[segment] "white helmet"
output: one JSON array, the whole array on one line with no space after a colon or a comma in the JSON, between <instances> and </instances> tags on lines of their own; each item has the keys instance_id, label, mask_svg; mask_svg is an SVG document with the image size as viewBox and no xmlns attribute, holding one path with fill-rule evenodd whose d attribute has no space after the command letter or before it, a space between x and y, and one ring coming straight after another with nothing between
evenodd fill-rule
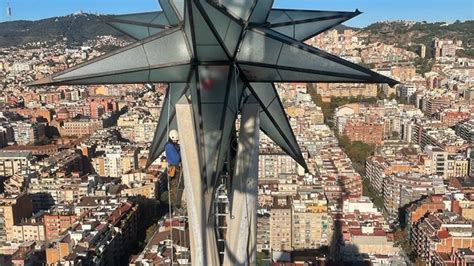
<instances>
[{"instance_id":1,"label":"white helmet","mask_svg":"<svg viewBox=\"0 0 474 266\"><path fill-rule=\"evenodd\" d=\"M177 130L174 129L170 131L169 134L169 138L173 141L178 141L179 139L179 135Z\"/></svg>"}]
</instances>

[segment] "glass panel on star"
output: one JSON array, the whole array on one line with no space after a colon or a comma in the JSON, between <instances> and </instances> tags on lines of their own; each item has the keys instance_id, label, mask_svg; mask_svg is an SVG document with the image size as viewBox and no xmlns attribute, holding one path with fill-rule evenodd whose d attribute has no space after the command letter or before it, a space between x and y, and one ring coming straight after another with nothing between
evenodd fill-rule
<instances>
[{"instance_id":1,"label":"glass panel on star","mask_svg":"<svg viewBox=\"0 0 474 266\"><path fill-rule=\"evenodd\" d=\"M172 0L159 0L160 5L162 9L166 16L166 17L170 24L178 24L179 20L175 11L173 8L171 3L169 2Z\"/></svg>"},{"instance_id":2,"label":"glass panel on star","mask_svg":"<svg viewBox=\"0 0 474 266\"><path fill-rule=\"evenodd\" d=\"M343 17L345 18L339 18L313 22L304 23L295 25L295 32L294 39L301 41L306 40L316 35L325 31L326 30L338 25L346 20L347 18ZM271 28L274 30L279 31L278 28Z\"/></svg>"},{"instance_id":3,"label":"glass panel on star","mask_svg":"<svg viewBox=\"0 0 474 266\"><path fill-rule=\"evenodd\" d=\"M224 104L201 104L201 112L204 144L204 165L206 166L208 182L210 182L215 176L217 172L222 169L217 169L217 163L219 151L220 146L222 138L222 117L226 114L225 110L226 108Z\"/></svg>"},{"instance_id":4,"label":"glass panel on star","mask_svg":"<svg viewBox=\"0 0 474 266\"><path fill-rule=\"evenodd\" d=\"M237 46L239 44L243 29L241 25L237 24L235 21L231 20L225 37L224 42L225 45L228 50L232 55L235 54Z\"/></svg>"},{"instance_id":5,"label":"glass panel on star","mask_svg":"<svg viewBox=\"0 0 474 266\"><path fill-rule=\"evenodd\" d=\"M297 71L293 71L283 70L279 69L278 71L284 81L289 82L299 82L297 81L304 82L308 81L313 82L328 82L332 83L343 82L360 82L366 80L364 79L360 79L340 77L336 76L319 74L306 73Z\"/></svg>"},{"instance_id":6,"label":"glass panel on star","mask_svg":"<svg viewBox=\"0 0 474 266\"><path fill-rule=\"evenodd\" d=\"M150 81L148 79L150 70L142 70L144 71L139 71L122 73L112 74L100 76L98 75L92 76L88 78L78 78L59 80L53 80L56 82L60 82L61 84L78 85L87 85L110 84L122 84L145 83Z\"/></svg>"},{"instance_id":7,"label":"glass panel on star","mask_svg":"<svg viewBox=\"0 0 474 266\"><path fill-rule=\"evenodd\" d=\"M187 92L186 95L190 97L192 106L193 107L194 117L194 123L196 128L196 132L200 133L201 118L200 113L200 103L198 95L198 93L197 68L192 68L190 78L188 82L189 87ZM200 137L196 139L199 147L202 147L201 141ZM200 150L200 152L200 157L202 154Z\"/></svg>"},{"instance_id":8,"label":"glass panel on star","mask_svg":"<svg viewBox=\"0 0 474 266\"><path fill-rule=\"evenodd\" d=\"M282 10L271 10L268 18L267 21L268 22L272 24L279 23L284 23L292 21L290 17Z\"/></svg>"},{"instance_id":9,"label":"glass panel on star","mask_svg":"<svg viewBox=\"0 0 474 266\"><path fill-rule=\"evenodd\" d=\"M120 31L132 37L137 40L140 40L148 37L153 34L150 32L150 27L139 25L122 23L118 22L108 22L108 24ZM152 32L154 34L164 30L160 28L154 28L152 28L157 30Z\"/></svg>"},{"instance_id":10,"label":"glass panel on star","mask_svg":"<svg viewBox=\"0 0 474 266\"><path fill-rule=\"evenodd\" d=\"M258 98L263 105L262 108L268 111L269 116L271 116L275 122L277 126L284 134L290 140L290 144L294 146L297 145L296 141L289 138L293 136L292 130L287 118L286 113L279 99L279 96L273 84L274 83L251 83L250 85L255 93L254 97Z\"/></svg>"},{"instance_id":11,"label":"glass panel on star","mask_svg":"<svg viewBox=\"0 0 474 266\"><path fill-rule=\"evenodd\" d=\"M267 67L257 66L251 65L239 64L239 66L243 73L241 74L245 75L246 79L251 82L264 82L266 81L271 82L282 81L282 80L276 68L272 67Z\"/></svg>"},{"instance_id":12,"label":"glass panel on star","mask_svg":"<svg viewBox=\"0 0 474 266\"><path fill-rule=\"evenodd\" d=\"M258 0L254 9L250 17L249 22L254 23L265 23L273 4L273 0Z\"/></svg>"},{"instance_id":13,"label":"glass panel on star","mask_svg":"<svg viewBox=\"0 0 474 266\"><path fill-rule=\"evenodd\" d=\"M347 66L353 64L345 60L346 65L331 59L331 56L323 52L318 50L323 56L327 55L327 59L321 56L308 51L311 50L316 50L316 48L302 49L299 47L292 46L284 43L278 62L278 66L284 66L305 69L321 71L325 71L332 72L369 77L371 76L350 66Z\"/></svg>"},{"instance_id":14,"label":"glass panel on star","mask_svg":"<svg viewBox=\"0 0 474 266\"><path fill-rule=\"evenodd\" d=\"M226 15L224 14L206 1L202 1L201 4L207 15L212 22L214 27L218 34L220 39L223 41L227 49L230 54L234 54L236 48L242 31L242 26L241 26Z\"/></svg>"},{"instance_id":15,"label":"glass panel on star","mask_svg":"<svg viewBox=\"0 0 474 266\"><path fill-rule=\"evenodd\" d=\"M226 53L223 51L221 46L219 45L201 45L196 47L197 53L199 56L200 60L204 60L217 61L222 60L227 57Z\"/></svg>"},{"instance_id":16,"label":"glass panel on star","mask_svg":"<svg viewBox=\"0 0 474 266\"><path fill-rule=\"evenodd\" d=\"M273 30L280 33L292 38L294 38L295 34L295 26L297 25L286 25L288 26L276 27L271 29Z\"/></svg>"},{"instance_id":17,"label":"glass panel on star","mask_svg":"<svg viewBox=\"0 0 474 266\"><path fill-rule=\"evenodd\" d=\"M185 65L174 66L168 67L164 67L156 69L151 69L150 74L148 82L186 82L188 77L191 66L189 64L185 64Z\"/></svg>"},{"instance_id":18,"label":"glass panel on star","mask_svg":"<svg viewBox=\"0 0 474 266\"><path fill-rule=\"evenodd\" d=\"M170 25L170 23L168 21L164 12L159 12L159 13L150 23L154 24L165 25Z\"/></svg>"},{"instance_id":19,"label":"glass panel on star","mask_svg":"<svg viewBox=\"0 0 474 266\"><path fill-rule=\"evenodd\" d=\"M233 73L230 82L229 93L228 97L227 106L232 112L236 113L239 109L240 102L242 97L243 91L245 87L245 83L242 81L240 77L236 77L236 74L234 69L232 69Z\"/></svg>"},{"instance_id":20,"label":"glass panel on star","mask_svg":"<svg viewBox=\"0 0 474 266\"><path fill-rule=\"evenodd\" d=\"M250 85L253 90L255 94L254 96L263 104L262 108L267 108L278 96L275 89L274 88L272 83L250 83Z\"/></svg>"},{"instance_id":21,"label":"glass panel on star","mask_svg":"<svg viewBox=\"0 0 474 266\"><path fill-rule=\"evenodd\" d=\"M308 20L334 16L345 16L350 14L353 12L348 12L328 11L316 11L306 10L308 11L302 10L285 10L285 13L294 21Z\"/></svg>"},{"instance_id":22,"label":"glass panel on star","mask_svg":"<svg viewBox=\"0 0 474 266\"><path fill-rule=\"evenodd\" d=\"M107 55L78 66L66 72L55 77L55 79L72 79L86 77L103 76L101 75L116 74L113 72L127 72L134 69L148 67L148 63L142 45L127 47L109 55Z\"/></svg>"},{"instance_id":23,"label":"glass panel on star","mask_svg":"<svg viewBox=\"0 0 474 266\"><path fill-rule=\"evenodd\" d=\"M187 93L188 89L187 83L171 83L169 84L170 88L170 94L171 98L170 100L173 107L181 97Z\"/></svg>"},{"instance_id":24,"label":"glass panel on star","mask_svg":"<svg viewBox=\"0 0 474 266\"><path fill-rule=\"evenodd\" d=\"M279 100L280 99L277 99L271 103L267 108L269 116L271 116L275 122L275 126L280 129L283 135L287 138L288 142L294 150L299 152L299 147L294 136L293 131L289 123L288 118L284 109Z\"/></svg>"},{"instance_id":25,"label":"glass panel on star","mask_svg":"<svg viewBox=\"0 0 474 266\"><path fill-rule=\"evenodd\" d=\"M237 17L247 21L250 15L252 8L254 5L255 0L218 0L219 4L223 5L230 13Z\"/></svg>"},{"instance_id":26,"label":"glass panel on star","mask_svg":"<svg viewBox=\"0 0 474 266\"><path fill-rule=\"evenodd\" d=\"M238 61L259 62L273 65L277 63L278 57L282 48L283 43L277 40L268 37L259 32L251 31L247 31L247 32L242 43L238 57Z\"/></svg>"},{"instance_id":27,"label":"glass panel on star","mask_svg":"<svg viewBox=\"0 0 474 266\"><path fill-rule=\"evenodd\" d=\"M200 3L206 14L212 22L215 29L218 33L220 35L221 39L224 39L226 33L231 19L226 15L211 5L206 1L201 1Z\"/></svg>"},{"instance_id":28,"label":"glass panel on star","mask_svg":"<svg viewBox=\"0 0 474 266\"><path fill-rule=\"evenodd\" d=\"M144 44L144 47L148 61L151 66L157 65L170 64L178 62L189 62L191 58L185 41L183 31L176 31L172 33L161 37L157 39Z\"/></svg>"},{"instance_id":29,"label":"glass panel on star","mask_svg":"<svg viewBox=\"0 0 474 266\"><path fill-rule=\"evenodd\" d=\"M204 49L205 52L201 53L197 53L198 60L227 60L229 59L209 26L206 21L203 17L200 11L196 6L195 3L191 2L194 28L194 34L196 43L196 47L203 46L214 46L213 52L209 53L207 49Z\"/></svg>"},{"instance_id":30,"label":"glass panel on star","mask_svg":"<svg viewBox=\"0 0 474 266\"><path fill-rule=\"evenodd\" d=\"M154 12L138 13L134 14L118 15L112 17L112 19L117 19L129 21L133 22L150 23L155 20L158 16L163 15L163 12L159 11L160 12ZM166 25L168 24L167 20L165 20L163 24L161 25Z\"/></svg>"},{"instance_id":31,"label":"glass panel on star","mask_svg":"<svg viewBox=\"0 0 474 266\"><path fill-rule=\"evenodd\" d=\"M168 139L167 133L168 127L176 129L177 125L175 114L175 105L179 98L184 94L187 89L187 83L172 83L169 90L162 107L154 137L150 149L150 156L152 161L159 157L162 152L164 151L164 147ZM168 110L170 111L168 114Z\"/></svg>"},{"instance_id":32,"label":"glass panel on star","mask_svg":"<svg viewBox=\"0 0 474 266\"><path fill-rule=\"evenodd\" d=\"M225 103L226 94L229 88L228 80L229 80L229 65L224 65L220 66L198 66L199 80L199 87L200 99L202 103Z\"/></svg>"},{"instance_id":33,"label":"glass panel on star","mask_svg":"<svg viewBox=\"0 0 474 266\"><path fill-rule=\"evenodd\" d=\"M181 19L185 18L184 17L184 10L185 0L172 0L172 3L174 7Z\"/></svg>"},{"instance_id":34,"label":"glass panel on star","mask_svg":"<svg viewBox=\"0 0 474 266\"><path fill-rule=\"evenodd\" d=\"M158 33L164 31L164 29L152 27L149 27L150 36Z\"/></svg>"},{"instance_id":35,"label":"glass panel on star","mask_svg":"<svg viewBox=\"0 0 474 266\"><path fill-rule=\"evenodd\" d=\"M189 6L187 5L185 5L184 24L184 31L188 45L191 47L192 47L191 51L193 54L195 53L194 48L191 24L190 17L190 13Z\"/></svg>"},{"instance_id":36,"label":"glass panel on star","mask_svg":"<svg viewBox=\"0 0 474 266\"><path fill-rule=\"evenodd\" d=\"M294 159L297 160L298 157L287 142L286 140L274 125L274 124L270 119L267 113L266 113L262 111L260 114L260 127L262 131L280 147L290 156Z\"/></svg>"}]
</instances>

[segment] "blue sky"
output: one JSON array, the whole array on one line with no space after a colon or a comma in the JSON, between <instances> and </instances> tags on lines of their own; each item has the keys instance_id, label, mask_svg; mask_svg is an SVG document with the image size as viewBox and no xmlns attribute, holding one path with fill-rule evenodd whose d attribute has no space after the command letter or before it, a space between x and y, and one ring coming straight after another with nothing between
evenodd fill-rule
<instances>
[{"instance_id":1,"label":"blue sky","mask_svg":"<svg viewBox=\"0 0 474 266\"><path fill-rule=\"evenodd\" d=\"M346 25L353 26L364 26L377 21L386 20L395 20L399 19L421 21L425 20L430 22L439 21L453 22L458 19L462 21L467 20L474 20L474 0L275 0L274 7L286 8L305 9L333 10L342 11L351 11L357 8L364 13L346 23ZM0 0L2 11L0 17L0 21L15 20L36 20L56 16L61 16L81 11L94 13L111 14L119 14L159 10L157 0ZM7 17L6 7L9 1L13 11L12 18Z\"/></svg>"}]
</instances>

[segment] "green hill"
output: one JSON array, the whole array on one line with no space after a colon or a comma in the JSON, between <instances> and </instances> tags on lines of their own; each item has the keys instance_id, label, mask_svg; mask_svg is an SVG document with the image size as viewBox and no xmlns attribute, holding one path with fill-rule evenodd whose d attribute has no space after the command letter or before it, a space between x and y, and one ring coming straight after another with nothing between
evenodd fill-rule
<instances>
[{"instance_id":1,"label":"green hill","mask_svg":"<svg viewBox=\"0 0 474 266\"><path fill-rule=\"evenodd\" d=\"M0 23L0 47L5 47L21 45L31 42L58 40L66 38L69 45L73 45L80 44L101 35L125 36L107 25L102 21L100 16L85 13L81 13L62 17L57 17L34 21L16 21ZM368 33L369 41L382 41L388 44L397 44L406 48L411 43L420 43L425 44L429 48L432 40L435 36L439 38L451 38L463 41L466 52L474 51L474 21L457 22L452 24L441 23L427 23L423 22L411 23L400 21L394 22L380 22L372 24L362 29L362 32ZM350 28L343 25L340 25L334 28L340 31Z\"/></svg>"},{"instance_id":2,"label":"green hill","mask_svg":"<svg viewBox=\"0 0 474 266\"><path fill-rule=\"evenodd\" d=\"M410 23L401 21L389 22L380 22L372 24L363 29L363 32L368 33L370 42L379 41L389 44L397 44L400 46L405 47L412 43L413 44L425 44L429 48L434 38L437 37L441 39L446 38L463 41L463 46L467 52L468 51L474 49L474 20L462 22L458 21L451 24L441 22L431 23L422 22Z\"/></svg>"},{"instance_id":3,"label":"green hill","mask_svg":"<svg viewBox=\"0 0 474 266\"><path fill-rule=\"evenodd\" d=\"M121 34L101 21L101 17L89 14L82 13L61 17L57 17L34 21L16 21L0 23L0 47L5 47L16 46L32 42L52 41L66 38L69 45L81 44L85 41L89 40L101 35L110 35L123 36Z\"/></svg>"}]
</instances>

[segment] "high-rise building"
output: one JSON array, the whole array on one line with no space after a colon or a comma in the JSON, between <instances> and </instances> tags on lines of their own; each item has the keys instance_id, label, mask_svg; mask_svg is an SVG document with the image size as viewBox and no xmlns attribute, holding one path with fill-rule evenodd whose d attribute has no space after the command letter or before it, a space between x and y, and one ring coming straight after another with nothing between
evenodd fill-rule
<instances>
[{"instance_id":1,"label":"high-rise building","mask_svg":"<svg viewBox=\"0 0 474 266\"><path fill-rule=\"evenodd\" d=\"M391 77L392 77L402 82L410 81L415 77L416 73L416 68L412 66L395 66L391 67Z\"/></svg>"},{"instance_id":2,"label":"high-rise building","mask_svg":"<svg viewBox=\"0 0 474 266\"><path fill-rule=\"evenodd\" d=\"M12 176L16 174L24 175L28 175L33 172L32 169L32 165L34 161L34 157L33 157L31 152L4 151L0 151L0 176Z\"/></svg>"},{"instance_id":3,"label":"high-rise building","mask_svg":"<svg viewBox=\"0 0 474 266\"><path fill-rule=\"evenodd\" d=\"M363 97L368 98L377 96L377 84L356 84L334 83L330 84L324 83L315 83L316 89L318 94L320 94L323 100L328 102L331 101L331 97Z\"/></svg>"},{"instance_id":4,"label":"high-rise building","mask_svg":"<svg viewBox=\"0 0 474 266\"><path fill-rule=\"evenodd\" d=\"M426 195L437 194L444 193L444 186L442 177L435 175L422 175L418 173L408 172L410 173L399 173L393 174L387 177L384 186L383 194L384 198L384 207L388 214L393 217L398 217L399 209L400 208L421 198Z\"/></svg>"},{"instance_id":5,"label":"high-rise building","mask_svg":"<svg viewBox=\"0 0 474 266\"><path fill-rule=\"evenodd\" d=\"M99 130L104 128L104 122L99 119L91 119L84 118L80 119L74 119L67 121L66 120L60 130L60 134L63 136L75 136L80 137L90 135Z\"/></svg>"},{"instance_id":6,"label":"high-rise building","mask_svg":"<svg viewBox=\"0 0 474 266\"><path fill-rule=\"evenodd\" d=\"M134 141L140 143L149 143L153 140L154 134L156 130L156 121L150 118L146 118L142 120L141 120L135 128L134 127L135 133L135 137Z\"/></svg>"},{"instance_id":7,"label":"high-rise building","mask_svg":"<svg viewBox=\"0 0 474 266\"><path fill-rule=\"evenodd\" d=\"M290 198L274 198L274 203L270 212L270 246L272 251L292 251L292 210Z\"/></svg>"},{"instance_id":8,"label":"high-rise building","mask_svg":"<svg viewBox=\"0 0 474 266\"><path fill-rule=\"evenodd\" d=\"M450 107L454 99L452 99L454 98L447 95L440 96L436 95L437 96L429 96L423 97L422 106L421 110L428 116L430 117Z\"/></svg>"},{"instance_id":9,"label":"high-rise building","mask_svg":"<svg viewBox=\"0 0 474 266\"><path fill-rule=\"evenodd\" d=\"M65 232L53 241L48 242L46 250L46 263L49 265L56 265L59 261L63 261L69 265L116 265L128 260L133 246L137 240L138 218L138 207L130 202L125 202L117 200L103 200L94 207L89 204L89 211L88 215L78 222L77 226ZM91 200L93 204L96 199L91 198L83 200Z\"/></svg>"},{"instance_id":10,"label":"high-rise building","mask_svg":"<svg viewBox=\"0 0 474 266\"><path fill-rule=\"evenodd\" d=\"M90 110L90 117L93 119L97 119L101 117L105 112L105 108L104 107L100 102L92 100L93 101L89 102Z\"/></svg>"},{"instance_id":11,"label":"high-rise building","mask_svg":"<svg viewBox=\"0 0 474 266\"><path fill-rule=\"evenodd\" d=\"M411 240L417 255L423 258L427 261L431 261L432 257L435 252L448 253L461 248L470 248L474 246L474 233L472 221L466 219L455 213L445 211L445 212L430 214L414 225L411 236Z\"/></svg>"},{"instance_id":12,"label":"high-rise building","mask_svg":"<svg viewBox=\"0 0 474 266\"><path fill-rule=\"evenodd\" d=\"M384 139L384 123L378 123L356 122L349 122L346 126L344 130L344 134L352 141L361 141L365 143L370 144L381 145Z\"/></svg>"},{"instance_id":13,"label":"high-rise building","mask_svg":"<svg viewBox=\"0 0 474 266\"><path fill-rule=\"evenodd\" d=\"M260 151L259 160L259 179L264 180L269 179L278 180L281 176L288 175L298 175L298 164L289 156L282 151L272 148L268 149L264 149Z\"/></svg>"},{"instance_id":14,"label":"high-rise building","mask_svg":"<svg viewBox=\"0 0 474 266\"><path fill-rule=\"evenodd\" d=\"M5 123L5 124L0 125L0 147L4 147L14 142L15 138L14 137L14 130L11 124L9 124Z\"/></svg>"},{"instance_id":15,"label":"high-rise building","mask_svg":"<svg viewBox=\"0 0 474 266\"><path fill-rule=\"evenodd\" d=\"M408 102L412 102L412 98L415 94L417 90L417 87L413 84L404 84L400 86L398 90L398 96L408 101Z\"/></svg>"},{"instance_id":16,"label":"high-rise building","mask_svg":"<svg viewBox=\"0 0 474 266\"><path fill-rule=\"evenodd\" d=\"M419 201L413 203L406 208L406 224L409 229L413 225L419 222L425 216L430 213L435 213L440 211L445 210L446 206L443 200L443 195L431 195Z\"/></svg>"},{"instance_id":17,"label":"high-rise building","mask_svg":"<svg viewBox=\"0 0 474 266\"><path fill-rule=\"evenodd\" d=\"M366 161L366 178L368 179L372 186L378 193L383 194L383 191L386 180L385 179L389 174L400 172L407 172L411 170L411 166L408 161L398 160L390 160L381 156L370 156Z\"/></svg>"},{"instance_id":18,"label":"high-rise building","mask_svg":"<svg viewBox=\"0 0 474 266\"><path fill-rule=\"evenodd\" d=\"M331 240L329 236L330 220L327 207L327 199L321 194L313 200L298 200L294 199L292 203L292 246L294 250L315 249L329 245Z\"/></svg>"},{"instance_id":19,"label":"high-rise building","mask_svg":"<svg viewBox=\"0 0 474 266\"><path fill-rule=\"evenodd\" d=\"M0 199L0 242L13 241L15 237L14 230L14 225L20 223L22 219L29 218L33 213L33 207L32 202L30 198L27 194L21 194L19 195L14 195L5 197Z\"/></svg>"},{"instance_id":20,"label":"high-rise building","mask_svg":"<svg viewBox=\"0 0 474 266\"><path fill-rule=\"evenodd\" d=\"M105 159L104 163L105 167L105 174L106 176L115 177L119 177L123 174L122 161L121 154L122 156L122 146L120 145L108 145L106 146L105 155Z\"/></svg>"},{"instance_id":21,"label":"high-rise building","mask_svg":"<svg viewBox=\"0 0 474 266\"><path fill-rule=\"evenodd\" d=\"M464 176L469 175L469 164L470 160L464 154L460 153L453 153L447 152L442 149L438 147L434 147L430 145L427 145L424 150L427 155L429 160L431 163L430 167L432 173L442 177L446 180L448 180L453 177Z\"/></svg>"},{"instance_id":22,"label":"high-rise building","mask_svg":"<svg viewBox=\"0 0 474 266\"><path fill-rule=\"evenodd\" d=\"M427 145L429 145L440 148L447 152L455 153L468 147L468 143L463 139L461 137L457 136L454 130L450 128L441 128L422 123L423 122L415 122L415 123L408 125L412 128L407 131L411 131L411 142L418 144L423 150Z\"/></svg>"},{"instance_id":23,"label":"high-rise building","mask_svg":"<svg viewBox=\"0 0 474 266\"><path fill-rule=\"evenodd\" d=\"M271 250L270 243L270 218L268 214L262 214L264 215L259 215L257 218L257 251L260 252L265 251L269 252Z\"/></svg>"},{"instance_id":24,"label":"high-rise building","mask_svg":"<svg viewBox=\"0 0 474 266\"><path fill-rule=\"evenodd\" d=\"M72 211L66 211L54 210L44 214L43 221L44 219L45 238L51 241L56 239L74 223L78 218L76 214Z\"/></svg>"},{"instance_id":25,"label":"high-rise building","mask_svg":"<svg viewBox=\"0 0 474 266\"><path fill-rule=\"evenodd\" d=\"M40 215L34 215L33 217L23 220L19 223L13 226L13 238L12 242L17 243L22 243L32 241L32 242L39 241L46 241L45 234L45 230L41 215L41 213L37 213Z\"/></svg>"},{"instance_id":26,"label":"high-rise building","mask_svg":"<svg viewBox=\"0 0 474 266\"><path fill-rule=\"evenodd\" d=\"M463 122L467 120L471 117L471 115L470 111L462 111L450 109L448 109L443 111L439 114L441 122L448 127L452 127L458 124L458 123Z\"/></svg>"},{"instance_id":27,"label":"high-rise building","mask_svg":"<svg viewBox=\"0 0 474 266\"><path fill-rule=\"evenodd\" d=\"M455 129L456 134L462 138L472 143L474 143L474 120L472 119L468 121L462 123L456 124Z\"/></svg>"},{"instance_id":28,"label":"high-rise building","mask_svg":"<svg viewBox=\"0 0 474 266\"><path fill-rule=\"evenodd\" d=\"M124 146L120 144L110 144L105 146L103 155L96 157L92 159L92 164L94 168L96 173L102 176L107 176L111 177L120 178L124 174L130 171L137 170L139 165L138 155L140 151L139 147L131 146Z\"/></svg>"},{"instance_id":29,"label":"high-rise building","mask_svg":"<svg viewBox=\"0 0 474 266\"><path fill-rule=\"evenodd\" d=\"M20 121L15 123L13 127L15 140L19 145L38 144L45 139L45 126L40 123L34 123L24 122Z\"/></svg>"}]
</instances>

